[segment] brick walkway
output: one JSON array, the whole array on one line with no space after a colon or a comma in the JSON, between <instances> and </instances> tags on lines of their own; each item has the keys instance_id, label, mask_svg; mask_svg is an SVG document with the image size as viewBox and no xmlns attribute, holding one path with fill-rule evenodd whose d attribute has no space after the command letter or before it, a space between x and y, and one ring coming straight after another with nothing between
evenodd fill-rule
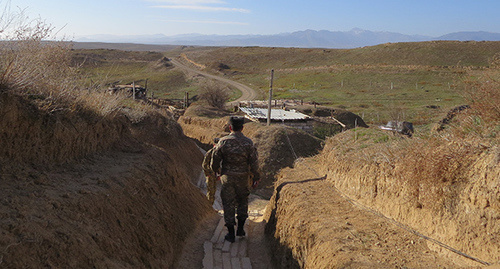
<instances>
[{"instance_id":1,"label":"brick walkway","mask_svg":"<svg viewBox=\"0 0 500 269\"><path fill-rule=\"evenodd\" d=\"M224 240L224 236L226 235L227 231L225 227L222 216L216 228L210 241L204 241L204 251L205 255L203 261L203 269L251 269L252 267L250 259L248 256L248 239L245 237L236 237L236 241L232 243ZM249 220L245 224L245 229L248 235Z\"/></svg>"}]
</instances>

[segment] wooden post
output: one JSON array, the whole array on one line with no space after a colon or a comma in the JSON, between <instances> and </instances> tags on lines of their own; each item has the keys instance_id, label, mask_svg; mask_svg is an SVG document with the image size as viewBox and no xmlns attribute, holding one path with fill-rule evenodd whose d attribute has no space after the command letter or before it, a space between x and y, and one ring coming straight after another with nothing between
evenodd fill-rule
<instances>
[{"instance_id":1,"label":"wooden post","mask_svg":"<svg viewBox=\"0 0 500 269\"><path fill-rule=\"evenodd\" d=\"M274 73L274 69L272 69L271 72L270 88L269 91L268 109L267 122L267 126L270 126L271 120L271 111L272 99L273 83Z\"/></svg>"},{"instance_id":2,"label":"wooden post","mask_svg":"<svg viewBox=\"0 0 500 269\"><path fill-rule=\"evenodd\" d=\"M136 92L135 85L135 80L132 85L133 87L133 100L137 99L135 97Z\"/></svg>"},{"instance_id":3,"label":"wooden post","mask_svg":"<svg viewBox=\"0 0 500 269\"><path fill-rule=\"evenodd\" d=\"M357 127L357 117L355 120L354 135L355 133L355 141L357 141L357 129L356 131Z\"/></svg>"}]
</instances>

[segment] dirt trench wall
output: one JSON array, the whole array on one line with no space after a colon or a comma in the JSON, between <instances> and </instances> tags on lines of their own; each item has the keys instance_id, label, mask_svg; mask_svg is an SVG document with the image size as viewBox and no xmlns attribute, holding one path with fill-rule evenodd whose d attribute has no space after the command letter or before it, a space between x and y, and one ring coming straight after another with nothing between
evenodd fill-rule
<instances>
[{"instance_id":1,"label":"dirt trench wall","mask_svg":"<svg viewBox=\"0 0 500 269\"><path fill-rule=\"evenodd\" d=\"M272 186L276 175L279 170L285 167L292 167L296 157L308 157L317 154L322 147L322 140L312 136L303 131L277 124L268 127L259 123L249 122L244 125L243 134L252 139L258 152L259 166L262 180L259 186L261 187ZM211 144L214 138L219 138L228 134L227 124L229 117L213 119L204 117L182 116L178 121L187 136L194 138L203 143Z\"/></svg>"},{"instance_id":2,"label":"dirt trench wall","mask_svg":"<svg viewBox=\"0 0 500 269\"><path fill-rule=\"evenodd\" d=\"M8 115L1 123L0 135L2 147L0 158L3 162L0 175L0 268L174 268L185 240L203 218L214 213L206 199L190 181L191 177L199 174L203 155L193 141L185 136L176 122L155 112L134 123L119 115L105 119L84 114L70 113L53 114L40 112L26 100L13 96L1 96L0 110Z\"/></svg>"},{"instance_id":3,"label":"dirt trench wall","mask_svg":"<svg viewBox=\"0 0 500 269\"><path fill-rule=\"evenodd\" d=\"M4 93L0 93L0 113L2 117L0 121L0 162L8 165L14 163L27 163L44 165L61 164L101 150L108 149L128 135L127 119L123 116L113 115L104 118L98 116L91 112L78 112L72 111L68 108L52 112L42 111L23 97Z\"/></svg>"},{"instance_id":4,"label":"dirt trench wall","mask_svg":"<svg viewBox=\"0 0 500 269\"><path fill-rule=\"evenodd\" d=\"M227 123L228 123L229 117L219 118L215 119L211 119L203 117L191 116L181 116L178 120L178 122L187 136L196 139L203 144L209 145L213 144L214 138L219 138L227 135L229 131Z\"/></svg>"},{"instance_id":5,"label":"dirt trench wall","mask_svg":"<svg viewBox=\"0 0 500 269\"><path fill-rule=\"evenodd\" d=\"M403 158L393 163L383 162L371 162L360 160L353 162L347 161L340 156L346 154L340 146L333 147L327 144L321 156L323 169L320 174L326 174L329 180L341 191L362 204L378 211L385 215L411 227L423 234L442 242L458 250L489 263L500 263L500 204L500 150L498 146L480 150L478 154L469 156L469 160L459 160L467 166L461 167L454 167L459 164L452 161L439 172L444 174L455 169L460 172L454 176L456 181L430 183L420 182L414 177L415 182L404 180L402 175L411 177L411 172L400 170L408 168ZM456 256L448 251L429 243L430 247L447 255ZM454 160L451 155L447 157L444 152L443 160ZM451 143L443 147L454 147ZM472 262L475 266L480 264ZM431 160L420 160L424 162Z\"/></svg>"}]
</instances>

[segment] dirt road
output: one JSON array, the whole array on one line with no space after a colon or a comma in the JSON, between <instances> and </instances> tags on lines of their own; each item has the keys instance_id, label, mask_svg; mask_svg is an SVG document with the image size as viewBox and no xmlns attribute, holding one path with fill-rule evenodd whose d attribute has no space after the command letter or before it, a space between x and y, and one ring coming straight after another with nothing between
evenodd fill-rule
<instances>
[{"instance_id":1,"label":"dirt road","mask_svg":"<svg viewBox=\"0 0 500 269\"><path fill-rule=\"evenodd\" d=\"M258 98L258 93L253 89L245 85L235 81L207 73L188 66L176 59L171 59L171 63L181 70L199 75L224 83L236 88L242 92L242 96L233 102L237 102L250 100L254 100Z\"/></svg>"}]
</instances>

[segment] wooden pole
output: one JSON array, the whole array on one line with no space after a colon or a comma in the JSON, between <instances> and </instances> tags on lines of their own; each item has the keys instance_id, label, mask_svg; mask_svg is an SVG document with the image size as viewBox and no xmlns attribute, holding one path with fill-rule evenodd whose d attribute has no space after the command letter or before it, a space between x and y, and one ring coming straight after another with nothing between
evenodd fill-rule
<instances>
[{"instance_id":1,"label":"wooden pole","mask_svg":"<svg viewBox=\"0 0 500 269\"><path fill-rule=\"evenodd\" d=\"M134 80L132 85L133 87L133 100L137 99L135 97L136 91L135 86L135 82Z\"/></svg>"},{"instance_id":2,"label":"wooden pole","mask_svg":"<svg viewBox=\"0 0 500 269\"><path fill-rule=\"evenodd\" d=\"M270 88L269 91L268 109L267 122L267 126L269 126L271 122L271 113L272 99L273 83L274 73L274 69L272 69L271 72Z\"/></svg>"}]
</instances>

